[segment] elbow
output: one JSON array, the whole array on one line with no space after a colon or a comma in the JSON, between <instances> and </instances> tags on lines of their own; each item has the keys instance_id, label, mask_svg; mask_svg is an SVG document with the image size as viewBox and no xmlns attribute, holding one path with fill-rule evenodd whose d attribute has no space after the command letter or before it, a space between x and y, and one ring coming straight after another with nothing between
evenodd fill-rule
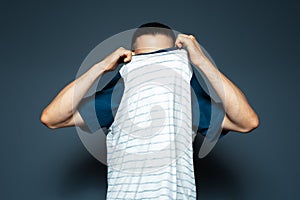
<instances>
[{"instance_id":1,"label":"elbow","mask_svg":"<svg viewBox=\"0 0 300 200\"><path fill-rule=\"evenodd\" d=\"M241 130L240 132L244 133L248 133L252 131L258 127L259 125L259 119L257 115L255 113L254 115L248 118L247 123Z\"/></svg>"},{"instance_id":2,"label":"elbow","mask_svg":"<svg viewBox=\"0 0 300 200\"><path fill-rule=\"evenodd\" d=\"M42 113L41 112L40 120L45 126L51 129L55 129L58 128L58 127L54 125L51 119L48 115L44 109Z\"/></svg>"}]
</instances>

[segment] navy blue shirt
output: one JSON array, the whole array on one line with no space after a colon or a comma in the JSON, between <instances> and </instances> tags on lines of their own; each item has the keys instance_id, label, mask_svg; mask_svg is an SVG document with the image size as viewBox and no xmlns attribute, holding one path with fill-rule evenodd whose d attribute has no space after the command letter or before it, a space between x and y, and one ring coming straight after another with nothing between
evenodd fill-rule
<instances>
[{"instance_id":1,"label":"navy blue shirt","mask_svg":"<svg viewBox=\"0 0 300 200\"><path fill-rule=\"evenodd\" d=\"M86 124L89 132L93 133L99 129L107 130L113 122L116 113L124 91L124 83L119 71L122 66L120 64L116 70L103 74L99 81L97 92L91 96L83 98L78 107L78 110ZM204 136L211 132L210 137L215 137L214 133L221 128L221 125L225 115L225 113L221 103L217 103L206 93L207 89L199 72L193 65L193 75L190 82L192 91L191 99L192 101L192 125L194 130ZM229 132L225 130L222 130L221 136L223 136ZM161 50L151 53L161 52Z\"/></svg>"}]
</instances>

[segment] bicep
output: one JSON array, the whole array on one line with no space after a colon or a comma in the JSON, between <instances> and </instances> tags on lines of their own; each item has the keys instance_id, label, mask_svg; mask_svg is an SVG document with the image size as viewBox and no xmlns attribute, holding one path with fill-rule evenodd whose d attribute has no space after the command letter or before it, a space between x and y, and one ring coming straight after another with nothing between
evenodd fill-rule
<instances>
[{"instance_id":1,"label":"bicep","mask_svg":"<svg viewBox=\"0 0 300 200\"><path fill-rule=\"evenodd\" d=\"M79 111L77 109L73 114L63 125L63 127L67 127L76 126L83 128L87 126L86 125Z\"/></svg>"}]
</instances>

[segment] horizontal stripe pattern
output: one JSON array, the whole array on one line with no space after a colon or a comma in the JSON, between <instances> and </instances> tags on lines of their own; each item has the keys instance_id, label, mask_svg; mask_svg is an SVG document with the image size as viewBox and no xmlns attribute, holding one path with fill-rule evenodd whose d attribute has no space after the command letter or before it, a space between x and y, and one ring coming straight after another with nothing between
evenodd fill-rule
<instances>
[{"instance_id":1,"label":"horizontal stripe pattern","mask_svg":"<svg viewBox=\"0 0 300 200\"><path fill-rule=\"evenodd\" d=\"M192 124L190 80L192 76L192 71L188 63L187 52L183 50L175 50L153 54L149 54L138 56L133 56L132 61L121 68L120 73L124 81L124 93L113 123L109 129L107 137L108 188L107 193L107 199L112 200L120 199L124 200L137 199L145 200L150 199L196 199L196 192L193 163L193 152L192 143L194 136L192 129Z\"/></svg>"}]
</instances>

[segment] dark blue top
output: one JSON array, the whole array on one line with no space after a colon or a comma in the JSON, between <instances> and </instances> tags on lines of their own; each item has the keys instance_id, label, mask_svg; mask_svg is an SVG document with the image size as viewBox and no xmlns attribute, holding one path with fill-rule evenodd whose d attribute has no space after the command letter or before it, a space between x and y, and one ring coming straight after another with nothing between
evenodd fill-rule
<instances>
[{"instance_id":1,"label":"dark blue top","mask_svg":"<svg viewBox=\"0 0 300 200\"><path fill-rule=\"evenodd\" d=\"M113 121L124 91L124 83L119 71L122 65L119 65L117 69L113 71L105 73L99 80L97 92L93 95L89 97L83 98L78 107L78 110L86 124L89 132L93 133L94 132L101 128L105 130L109 128ZM200 73L193 65L193 75L190 82L192 91L191 99L192 101L192 121L193 129L205 136L209 131L211 137L214 137L214 132L220 129L225 113L221 103L217 103L206 93L207 89ZM151 53L173 50L174 48L156 51ZM222 130L221 136L225 135L229 131Z\"/></svg>"}]
</instances>

